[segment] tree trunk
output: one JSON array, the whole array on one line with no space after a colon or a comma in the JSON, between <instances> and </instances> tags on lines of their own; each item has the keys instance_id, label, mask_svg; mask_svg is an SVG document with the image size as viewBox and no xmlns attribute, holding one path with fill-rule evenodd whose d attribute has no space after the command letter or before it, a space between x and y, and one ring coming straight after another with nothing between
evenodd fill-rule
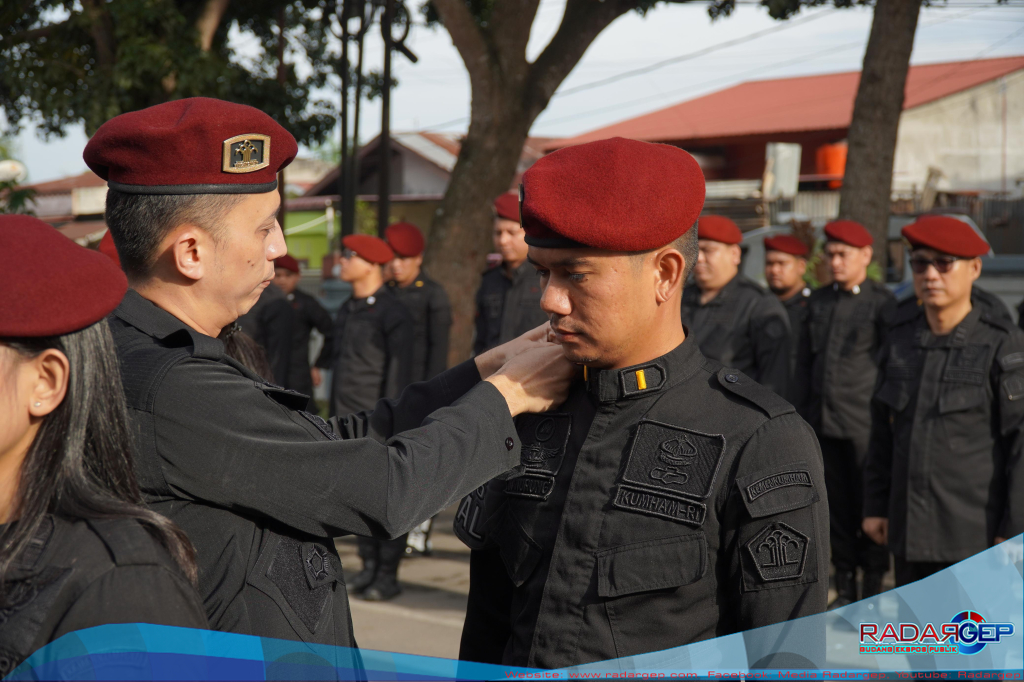
<instances>
[{"instance_id":1,"label":"tree trunk","mask_svg":"<svg viewBox=\"0 0 1024 682\"><path fill-rule=\"evenodd\" d=\"M444 285L451 300L453 316L448 364L454 364L470 356L474 326L475 296L486 261L486 255L494 250L491 236L493 220L492 203L495 197L508 190L516 169L532 120L527 121L524 114L515 114L515 105L511 102L491 101L485 106L474 104L473 121L465 138L445 196L433 221L425 261L429 274Z\"/></svg>"},{"instance_id":2,"label":"tree trunk","mask_svg":"<svg viewBox=\"0 0 1024 682\"><path fill-rule=\"evenodd\" d=\"M887 256L888 219L890 211L892 176L898 125L903 106L906 79L922 0L877 0L848 136L848 155L840 198L840 217L857 221L864 225L875 238L874 260L885 267Z\"/></svg>"}]
</instances>

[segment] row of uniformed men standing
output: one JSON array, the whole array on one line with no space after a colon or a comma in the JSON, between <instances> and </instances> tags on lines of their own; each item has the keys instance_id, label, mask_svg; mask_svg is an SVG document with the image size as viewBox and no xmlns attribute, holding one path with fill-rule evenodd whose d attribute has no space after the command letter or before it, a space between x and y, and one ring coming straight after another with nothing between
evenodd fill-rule
<instances>
[{"instance_id":1,"label":"row of uniformed men standing","mask_svg":"<svg viewBox=\"0 0 1024 682\"><path fill-rule=\"evenodd\" d=\"M1021 486L1013 474L1019 460L1024 391L1018 390L1016 369L1024 364L1024 340L1002 301L974 285L987 244L966 224L949 217L925 217L903 232L912 249L916 295L899 304L887 287L867 277L874 240L865 228L854 221L839 220L826 224L823 256L834 281L812 292L804 282L810 248L792 235L765 238L765 275L771 294L739 273L741 232L727 219L710 215L700 220L700 259L693 275L697 286L686 292L684 317L706 355L739 367L789 399L814 428L822 451L829 502L832 561L836 569L837 607L879 593L893 552L897 585L917 580L988 547L1019 524Z\"/></svg>"}]
</instances>

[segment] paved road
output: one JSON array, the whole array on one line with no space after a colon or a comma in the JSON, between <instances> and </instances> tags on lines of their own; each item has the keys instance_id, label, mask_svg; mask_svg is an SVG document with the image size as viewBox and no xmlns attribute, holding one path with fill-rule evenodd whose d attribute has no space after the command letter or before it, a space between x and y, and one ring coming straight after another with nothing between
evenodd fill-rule
<instances>
[{"instance_id":1,"label":"paved road","mask_svg":"<svg viewBox=\"0 0 1024 682\"><path fill-rule=\"evenodd\" d=\"M406 558L401 564L399 575L403 593L391 601L383 603L367 602L352 594L350 600L356 640L360 648L452 658L457 658L469 587L469 551L451 531L456 505L441 513L436 521L433 536L434 551L431 557ZM345 571L346 579L350 579L361 567L354 539L350 537L336 541Z\"/></svg>"}]
</instances>

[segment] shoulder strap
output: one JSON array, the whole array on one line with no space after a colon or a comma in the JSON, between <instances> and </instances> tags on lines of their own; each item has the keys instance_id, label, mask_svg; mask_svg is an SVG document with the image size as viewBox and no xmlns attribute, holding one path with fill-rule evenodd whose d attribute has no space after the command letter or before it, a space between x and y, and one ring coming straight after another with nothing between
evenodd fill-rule
<instances>
[{"instance_id":1,"label":"shoulder strap","mask_svg":"<svg viewBox=\"0 0 1024 682\"><path fill-rule=\"evenodd\" d=\"M738 370L724 367L717 372L718 383L726 390L757 406L771 418L790 413L795 412L795 408L788 402L769 389L757 383Z\"/></svg>"},{"instance_id":2,"label":"shoulder strap","mask_svg":"<svg viewBox=\"0 0 1024 682\"><path fill-rule=\"evenodd\" d=\"M88 519L87 522L90 527L100 538L106 546L117 566L163 564L157 551L156 540L143 528L141 524L133 519L121 518L123 519Z\"/></svg>"}]
</instances>

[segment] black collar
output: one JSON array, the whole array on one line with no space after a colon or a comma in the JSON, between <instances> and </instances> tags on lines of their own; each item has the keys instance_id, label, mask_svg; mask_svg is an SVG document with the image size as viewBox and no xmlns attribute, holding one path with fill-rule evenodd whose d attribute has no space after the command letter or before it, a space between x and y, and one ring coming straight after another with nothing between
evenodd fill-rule
<instances>
[{"instance_id":1,"label":"black collar","mask_svg":"<svg viewBox=\"0 0 1024 682\"><path fill-rule=\"evenodd\" d=\"M918 334L919 345L924 348L934 347L938 348L943 347L961 348L966 346L968 339L981 316L981 309L975 305L965 318L947 335L939 337L934 335L929 328L926 316L922 306L921 313L921 327Z\"/></svg>"},{"instance_id":2,"label":"black collar","mask_svg":"<svg viewBox=\"0 0 1024 682\"><path fill-rule=\"evenodd\" d=\"M193 356L197 357L220 358L224 352L224 344L219 340L198 332L174 316L143 297L133 289L129 289L124 298L113 314L115 316L147 335L158 340L164 340L173 335L183 332L189 336L194 349Z\"/></svg>"},{"instance_id":3,"label":"black collar","mask_svg":"<svg viewBox=\"0 0 1024 682\"><path fill-rule=\"evenodd\" d=\"M697 344L688 337L687 340L665 355L647 362L621 369L598 370L585 367L586 390L600 402L605 403L643 397L663 392L667 388L689 377L704 361L704 357L700 352Z\"/></svg>"}]
</instances>

